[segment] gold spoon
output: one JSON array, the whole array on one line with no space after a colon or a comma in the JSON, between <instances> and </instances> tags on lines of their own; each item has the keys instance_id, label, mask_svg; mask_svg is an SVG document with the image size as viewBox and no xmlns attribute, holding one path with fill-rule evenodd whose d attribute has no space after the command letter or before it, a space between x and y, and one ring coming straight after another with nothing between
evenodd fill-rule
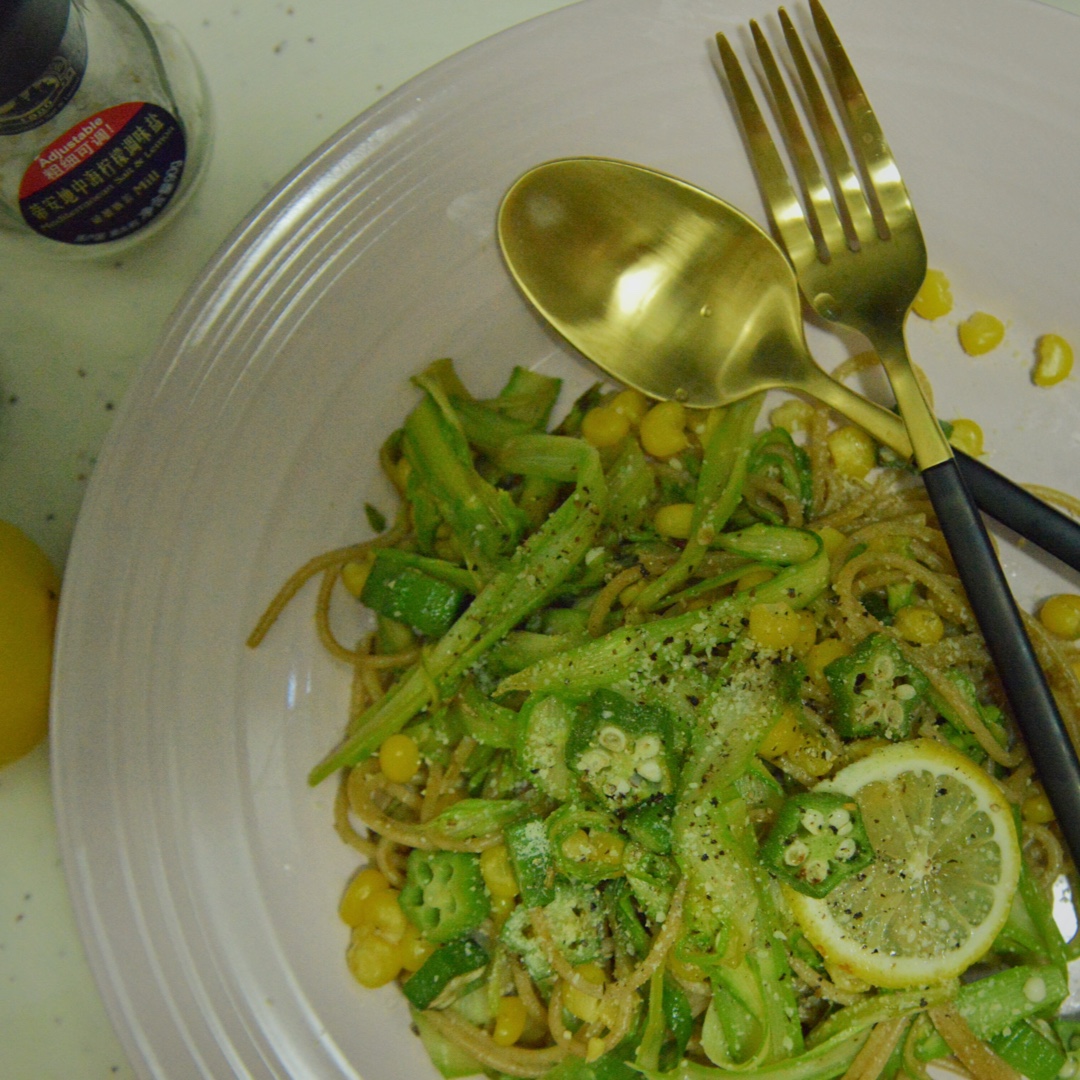
<instances>
[{"instance_id":1,"label":"gold spoon","mask_svg":"<svg viewBox=\"0 0 1080 1080\"><path fill-rule=\"evenodd\" d=\"M584 157L549 161L528 171L511 186L498 210L498 237L507 265L525 296L568 342L616 379L653 397L705 408L725 405L766 389L782 388L804 392L831 406L907 460L913 452L903 420L831 378L811 357L805 339L797 278L779 247L755 222L727 203L687 183L644 167L608 159ZM1005 477L968 456L957 453L956 461L977 504L1001 522L1080 571L1080 526Z\"/></svg>"},{"instance_id":2,"label":"gold spoon","mask_svg":"<svg viewBox=\"0 0 1080 1080\"><path fill-rule=\"evenodd\" d=\"M830 377L811 357L805 340L797 280L790 264L772 239L752 220L733 207L681 181L643 167L605 159L579 158L548 162L527 172L510 188L499 210L498 235L508 266L524 294L571 344L618 380L655 398L677 400L694 407L720 407L769 388L800 390L828 404L907 459L913 451L901 419Z\"/></svg>"}]
</instances>

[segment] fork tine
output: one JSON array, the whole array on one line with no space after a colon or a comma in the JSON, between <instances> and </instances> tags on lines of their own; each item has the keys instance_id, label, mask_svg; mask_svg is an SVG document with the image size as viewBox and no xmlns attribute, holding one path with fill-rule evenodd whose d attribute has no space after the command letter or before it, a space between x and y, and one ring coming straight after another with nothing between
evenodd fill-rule
<instances>
[{"instance_id":1,"label":"fork tine","mask_svg":"<svg viewBox=\"0 0 1080 1080\"><path fill-rule=\"evenodd\" d=\"M792 21L784 9L780 8L778 12L784 36L802 86L822 151L856 239L869 240L875 237L877 230L872 211L867 201L860 178L854 167L801 39Z\"/></svg>"},{"instance_id":2,"label":"fork tine","mask_svg":"<svg viewBox=\"0 0 1080 1080\"><path fill-rule=\"evenodd\" d=\"M754 95L734 51L723 33L717 33L716 39L721 59L736 108L744 129L752 162L772 221L789 256L795 264L819 257L817 222L808 218L790 182L787 171L761 113Z\"/></svg>"},{"instance_id":3,"label":"fork tine","mask_svg":"<svg viewBox=\"0 0 1080 1080\"><path fill-rule=\"evenodd\" d=\"M861 164L885 224L893 230L901 216L906 220L912 215L912 208L906 188L889 147L864 90L833 26L819 0L810 0L811 14L823 51L845 111L854 153Z\"/></svg>"},{"instance_id":4,"label":"fork tine","mask_svg":"<svg viewBox=\"0 0 1080 1080\"><path fill-rule=\"evenodd\" d=\"M846 243L845 224L839 215L830 190L821 171L771 48L756 21L751 21L750 25L755 45L773 100L774 110L788 146L802 189L812 227L816 224L822 243L820 255L823 262L828 261L830 251Z\"/></svg>"}]
</instances>

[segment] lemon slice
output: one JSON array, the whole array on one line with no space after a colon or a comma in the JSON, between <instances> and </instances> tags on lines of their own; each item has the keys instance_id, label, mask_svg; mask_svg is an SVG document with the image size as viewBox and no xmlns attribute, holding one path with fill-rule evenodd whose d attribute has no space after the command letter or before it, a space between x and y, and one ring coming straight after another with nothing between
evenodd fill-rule
<instances>
[{"instance_id":1,"label":"lemon slice","mask_svg":"<svg viewBox=\"0 0 1080 1080\"><path fill-rule=\"evenodd\" d=\"M996 782L961 753L932 740L921 739L882 748L849 766L817 788L850 795L859 806L876 858L867 868L838 884L825 898L815 899L785 887L785 894L796 920L830 967L879 987L900 988L929 985L958 975L985 954L1007 918L1020 873L1021 853L1010 808Z\"/></svg>"}]
</instances>

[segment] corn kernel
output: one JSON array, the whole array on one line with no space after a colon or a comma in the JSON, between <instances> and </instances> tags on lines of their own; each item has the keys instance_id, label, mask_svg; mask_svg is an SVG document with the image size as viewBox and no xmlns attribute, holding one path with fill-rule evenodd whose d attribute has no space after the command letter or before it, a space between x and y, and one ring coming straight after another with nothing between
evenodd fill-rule
<instances>
[{"instance_id":1,"label":"corn kernel","mask_svg":"<svg viewBox=\"0 0 1080 1080\"><path fill-rule=\"evenodd\" d=\"M382 744L379 751L379 761L382 772L392 782L405 783L412 779L418 770L420 763L419 747L413 738L403 733L398 733L388 737Z\"/></svg>"},{"instance_id":2,"label":"corn kernel","mask_svg":"<svg viewBox=\"0 0 1080 1080\"><path fill-rule=\"evenodd\" d=\"M798 399L790 399L773 410L769 415L769 420L772 426L783 428L792 434L809 429L814 412L813 407L808 403Z\"/></svg>"},{"instance_id":3,"label":"corn kernel","mask_svg":"<svg viewBox=\"0 0 1080 1080\"><path fill-rule=\"evenodd\" d=\"M673 949L668 955L666 966L677 978L694 983L704 982L708 977L705 971L696 965L677 957Z\"/></svg>"},{"instance_id":4,"label":"corn kernel","mask_svg":"<svg viewBox=\"0 0 1080 1080\"><path fill-rule=\"evenodd\" d=\"M777 649L790 648L799 639L802 629L798 615L787 603L782 601L775 603L760 603L752 605L748 614L748 636L764 648Z\"/></svg>"},{"instance_id":5,"label":"corn kernel","mask_svg":"<svg viewBox=\"0 0 1080 1080\"><path fill-rule=\"evenodd\" d=\"M1005 330L1004 324L994 316L984 312L975 312L959 326L958 330L961 346L968 355L975 356L985 354L998 346L1003 339Z\"/></svg>"},{"instance_id":6,"label":"corn kernel","mask_svg":"<svg viewBox=\"0 0 1080 1080\"><path fill-rule=\"evenodd\" d=\"M1071 373L1074 359L1073 350L1068 341L1056 334L1045 334L1038 339L1036 347L1036 362L1032 377L1034 384L1041 387L1048 387L1063 381Z\"/></svg>"},{"instance_id":7,"label":"corn kernel","mask_svg":"<svg viewBox=\"0 0 1080 1080\"><path fill-rule=\"evenodd\" d=\"M912 643L921 645L934 644L941 640L944 634L944 626L941 618L932 608L916 605L909 605L900 609L894 616L894 628L903 639Z\"/></svg>"},{"instance_id":8,"label":"corn kernel","mask_svg":"<svg viewBox=\"0 0 1080 1080\"><path fill-rule=\"evenodd\" d=\"M735 588L736 592L748 591L772 579L775 575L774 571L761 567L755 567L746 572L736 581Z\"/></svg>"},{"instance_id":9,"label":"corn kernel","mask_svg":"<svg viewBox=\"0 0 1080 1080\"><path fill-rule=\"evenodd\" d=\"M798 625L796 637L791 646L796 655L803 658L816 643L817 635L817 625L816 620L812 612L807 610L798 610L796 614Z\"/></svg>"},{"instance_id":10,"label":"corn kernel","mask_svg":"<svg viewBox=\"0 0 1080 1080\"><path fill-rule=\"evenodd\" d=\"M435 950L436 946L425 939L414 924L408 923L403 937L399 944L402 967L406 970L412 972L418 971Z\"/></svg>"},{"instance_id":11,"label":"corn kernel","mask_svg":"<svg viewBox=\"0 0 1080 1080\"><path fill-rule=\"evenodd\" d=\"M774 725L756 751L761 758L771 761L790 752L805 741L803 731L798 721L796 713L790 706L786 706L779 721Z\"/></svg>"},{"instance_id":12,"label":"corn kernel","mask_svg":"<svg viewBox=\"0 0 1080 1080\"><path fill-rule=\"evenodd\" d=\"M833 661L849 654L851 650L845 642L838 638L833 637L824 639L813 646L808 652L803 662L810 678L817 682L821 682L824 678L824 668Z\"/></svg>"},{"instance_id":13,"label":"corn kernel","mask_svg":"<svg viewBox=\"0 0 1080 1080\"><path fill-rule=\"evenodd\" d=\"M609 866L619 866L622 862L626 841L617 833L602 831L594 831L590 836L593 852L592 861Z\"/></svg>"},{"instance_id":14,"label":"corn kernel","mask_svg":"<svg viewBox=\"0 0 1080 1080\"><path fill-rule=\"evenodd\" d=\"M689 444L685 431L686 419L686 410L680 402L667 401L654 405L641 420L639 432L643 449L650 455L660 458L668 458L684 450Z\"/></svg>"},{"instance_id":15,"label":"corn kernel","mask_svg":"<svg viewBox=\"0 0 1080 1080\"><path fill-rule=\"evenodd\" d=\"M480 871L486 885L493 898L512 898L518 894L519 888L509 860L508 850L504 844L499 844L483 851L480 855Z\"/></svg>"},{"instance_id":16,"label":"corn kernel","mask_svg":"<svg viewBox=\"0 0 1080 1080\"><path fill-rule=\"evenodd\" d=\"M401 947L367 930L362 929L353 931L346 955L347 966L354 977L362 986L373 989L387 984L396 978L402 967Z\"/></svg>"},{"instance_id":17,"label":"corn kernel","mask_svg":"<svg viewBox=\"0 0 1080 1080\"><path fill-rule=\"evenodd\" d=\"M581 434L586 441L596 448L604 448L616 445L624 439L630 431L631 423L628 417L607 405L602 405L588 411L582 419Z\"/></svg>"},{"instance_id":18,"label":"corn kernel","mask_svg":"<svg viewBox=\"0 0 1080 1080\"><path fill-rule=\"evenodd\" d=\"M528 1012L520 997L514 996L501 997L496 1011L494 1028L492 1034L492 1039L497 1045L507 1047L515 1045L524 1032L528 1018Z\"/></svg>"},{"instance_id":19,"label":"corn kernel","mask_svg":"<svg viewBox=\"0 0 1080 1080\"><path fill-rule=\"evenodd\" d=\"M590 1063L599 1059L605 1053L605 1039L594 1036L587 1039L585 1059L586 1063Z\"/></svg>"},{"instance_id":20,"label":"corn kernel","mask_svg":"<svg viewBox=\"0 0 1080 1080\"><path fill-rule=\"evenodd\" d=\"M694 511L694 503L677 503L667 505L659 508L654 517L654 526L660 535L675 539L689 539L692 529L692 522Z\"/></svg>"},{"instance_id":21,"label":"corn kernel","mask_svg":"<svg viewBox=\"0 0 1080 1080\"><path fill-rule=\"evenodd\" d=\"M346 924L352 927L360 926L363 921L364 904L374 892L389 890L389 884L382 872L373 867L365 867L356 873L347 886L339 904L339 915Z\"/></svg>"},{"instance_id":22,"label":"corn kernel","mask_svg":"<svg viewBox=\"0 0 1080 1080\"><path fill-rule=\"evenodd\" d=\"M1058 594L1047 599L1040 608L1038 617L1043 626L1053 634L1069 640L1080 638L1080 596L1073 594Z\"/></svg>"},{"instance_id":23,"label":"corn kernel","mask_svg":"<svg viewBox=\"0 0 1080 1080\"><path fill-rule=\"evenodd\" d=\"M564 1007L573 1015L584 1021L589 1022L596 1020L600 1012L602 998L587 993L572 986L568 986L563 999ZM601 987L606 983L606 977L602 969L595 964L589 963L576 966L573 970L588 983Z\"/></svg>"},{"instance_id":24,"label":"corn kernel","mask_svg":"<svg viewBox=\"0 0 1080 1080\"><path fill-rule=\"evenodd\" d=\"M362 593L375 559L375 551L366 552L359 558L345 564L341 570L341 580L350 594L359 599Z\"/></svg>"},{"instance_id":25,"label":"corn kernel","mask_svg":"<svg viewBox=\"0 0 1080 1080\"><path fill-rule=\"evenodd\" d=\"M650 401L643 393L634 389L627 389L620 392L609 402L608 407L627 418L633 426L637 426L649 409Z\"/></svg>"},{"instance_id":26,"label":"corn kernel","mask_svg":"<svg viewBox=\"0 0 1080 1080\"><path fill-rule=\"evenodd\" d=\"M842 532L831 526L825 526L815 531L817 536L821 539L825 551L827 555L831 556L846 542L847 538Z\"/></svg>"},{"instance_id":27,"label":"corn kernel","mask_svg":"<svg viewBox=\"0 0 1080 1080\"><path fill-rule=\"evenodd\" d=\"M849 425L831 432L827 438L827 444L836 470L843 475L862 480L876 464L876 449L872 437L861 428Z\"/></svg>"},{"instance_id":28,"label":"corn kernel","mask_svg":"<svg viewBox=\"0 0 1080 1080\"><path fill-rule=\"evenodd\" d=\"M912 305L912 310L921 318L932 320L948 314L952 310L953 302L949 281L941 270L929 269L923 283Z\"/></svg>"},{"instance_id":29,"label":"corn kernel","mask_svg":"<svg viewBox=\"0 0 1080 1080\"><path fill-rule=\"evenodd\" d=\"M1039 792L1023 800L1021 811L1023 819L1034 824L1047 824L1055 819L1054 811L1045 793Z\"/></svg>"},{"instance_id":30,"label":"corn kernel","mask_svg":"<svg viewBox=\"0 0 1080 1080\"><path fill-rule=\"evenodd\" d=\"M815 778L823 777L831 771L835 762L835 756L822 737L812 732L804 731L805 741L787 753L786 758L794 765Z\"/></svg>"},{"instance_id":31,"label":"corn kernel","mask_svg":"<svg viewBox=\"0 0 1080 1080\"><path fill-rule=\"evenodd\" d=\"M375 891L364 902L361 909L361 920L358 928L369 928L386 940L396 944L402 941L409 923L399 904L399 893L392 889Z\"/></svg>"},{"instance_id":32,"label":"corn kernel","mask_svg":"<svg viewBox=\"0 0 1080 1080\"><path fill-rule=\"evenodd\" d=\"M493 921L497 927L501 927L517 905L516 897L493 897L491 903L490 914Z\"/></svg>"},{"instance_id":33,"label":"corn kernel","mask_svg":"<svg viewBox=\"0 0 1080 1080\"><path fill-rule=\"evenodd\" d=\"M949 441L954 448L970 456L976 457L984 453L984 439L983 432L979 424L972 420L961 418L953 421Z\"/></svg>"}]
</instances>

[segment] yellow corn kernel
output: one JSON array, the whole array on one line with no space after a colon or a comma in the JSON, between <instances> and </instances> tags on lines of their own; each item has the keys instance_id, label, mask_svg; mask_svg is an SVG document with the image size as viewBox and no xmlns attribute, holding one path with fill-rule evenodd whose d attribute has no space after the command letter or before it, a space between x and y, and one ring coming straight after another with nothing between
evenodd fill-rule
<instances>
[{"instance_id":1,"label":"yellow corn kernel","mask_svg":"<svg viewBox=\"0 0 1080 1080\"><path fill-rule=\"evenodd\" d=\"M975 356L985 354L998 346L1003 339L1005 330L1004 324L994 316L984 312L975 312L959 326L958 331L961 346L968 355Z\"/></svg>"},{"instance_id":2,"label":"yellow corn kernel","mask_svg":"<svg viewBox=\"0 0 1080 1080\"><path fill-rule=\"evenodd\" d=\"M805 630L798 612L794 611L786 602L781 601L774 603L760 603L752 605L748 614L748 635L760 646L771 649L781 649L793 647L799 640L805 640Z\"/></svg>"},{"instance_id":3,"label":"yellow corn kernel","mask_svg":"<svg viewBox=\"0 0 1080 1080\"><path fill-rule=\"evenodd\" d=\"M568 986L564 995L563 1005L573 1015L584 1021L589 1022L596 1020L600 1012L602 998L590 994L573 986ZM596 964L589 963L575 966L574 971L588 983L602 988L606 981L606 974Z\"/></svg>"},{"instance_id":4,"label":"yellow corn kernel","mask_svg":"<svg viewBox=\"0 0 1080 1080\"><path fill-rule=\"evenodd\" d=\"M605 831L598 830L592 832L589 836L592 852L590 861L612 867L619 866L622 861L626 842L619 834Z\"/></svg>"},{"instance_id":5,"label":"yellow corn kernel","mask_svg":"<svg viewBox=\"0 0 1080 1080\"><path fill-rule=\"evenodd\" d=\"M918 605L909 605L900 609L894 616L894 628L903 639L914 644L926 645L938 643L944 635L944 626L941 618L933 609Z\"/></svg>"},{"instance_id":6,"label":"yellow corn kernel","mask_svg":"<svg viewBox=\"0 0 1080 1080\"><path fill-rule=\"evenodd\" d=\"M685 433L686 419L686 409L680 402L669 401L656 404L647 412L640 422L639 433L643 449L649 454L658 458L668 458L684 450L690 444Z\"/></svg>"},{"instance_id":7,"label":"yellow corn kernel","mask_svg":"<svg viewBox=\"0 0 1080 1080\"><path fill-rule=\"evenodd\" d=\"M604 448L616 445L624 439L630 431L631 421L626 415L615 410L610 405L602 405L589 410L582 419L581 434L586 441L596 448Z\"/></svg>"},{"instance_id":8,"label":"yellow corn kernel","mask_svg":"<svg viewBox=\"0 0 1080 1080\"><path fill-rule=\"evenodd\" d=\"M399 944L402 967L406 970L412 972L418 971L435 950L436 946L425 939L414 924L408 923L403 937Z\"/></svg>"},{"instance_id":9,"label":"yellow corn kernel","mask_svg":"<svg viewBox=\"0 0 1080 1080\"><path fill-rule=\"evenodd\" d=\"M491 902L490 913L491 917L497 928L501 927L517 905L516 897L493 897Z\"/></svg>"},{"instance_id":10,"label":"yellow corn kernel","mask_svg":"<svg viewBox=\"0 0 1080 1080\"><path fill-rule=\"evenodd\" d=\"M1026 798L1021 805L1022 816L1025 821L1035 824L1047 824L1055 819L1054 811L1046 795L1040 791Z\"/></svg>"},{"instance_id":11,"label":"yellow corn kernel","mask_svg":"<svg viewBox=\"0 0 1080 1080\"><path fill-rule=\"evenodd\" d=\"M654 517L654 526L660 535L675 539L690 539L694 509L694 503L678 503L666 505L658 509Z\"/></svg>"},{"instance_id":12,"label":"yellow corn kernel","mask_svg":"<svg viewBox=\"0 0 1080 1080\"><path fill-rule=\"evenodd\" d=\"M872 437L862 429L852 425L848 425L831 432L827 438L827 444L836 470L843 475L862 480L876 464L876 449Z\"/></svg>"},{"instance_id":13,"label":"yellow corn kernel","mask_svg":"<svg viewBox=\"0 0 1080 1080\"><path fill-rule=\"evenodd\" d=\"M813 416L813 407L807 402L797 399L790 399L773 410L769 415L769 420L772 426L783 428L792 434L808 429Z\"/></svg>"},{"instance_id":14,"label":"yellow corn kernel","mask_svg":"<svg viewBox=\"0 0 1080 1080\"><path fill-rule=\"evenodd\" d=\"M362 986L373 989L387 984L395 979L402 969L402 958L400 946L381 937L366 929L353 930L346 955L347 966L354 977Z\"/></svg>"},{"instance_id":15,"label":"yellow corn kernel","mask_svg":"<svg viewBox=\"0 0 1080 1080\"><path fill-rule=\"evenodd\" d=\"M832 526L826 526L815 530L816 534L822 541L824 549L827 555L831 556L847 541L847 537L841 532Z\"/></svg>"},{"instance_id":16,"label":"yellow corn kernel","mask_svg":"<svg viewBox=\"0 0 1080 1080\"><path fill-rule=\"evenodd\" d=\"M339 904L339 915L346 924L352 927L360 926L364 919L364 904L374 892L389 890L389 884L382 872L373 867L365 867L356 873L347 886Z\"/></svg>"},{"instance_id":17,"label":"yellow corn kernel","mask_svg":"<svg viewBox=\"0 0 1080 1080\"><path fill-rule=\"evenodd\" d=\"M1045 628L1057 636L1070 640L1080 639L1080 596L1073 594L1058 594L1047 599L1040 608L1038 618Z\"/></svg>"},{"instance_id":18,"label":"yellow corn kernel","mask_svg":"<svg viewBox=\"0 0 1080 1080\"><path fill-rule=\"evenodd\" d=\"M512 898L518 894L519 888L509 860L508 850L504 844L499 844L483 851L479 858L481 874L489 892L496 898Z\"/></svg>"},{"instance_id":19,"label":"yellow corn kernel","mask_svg":"<svg viewBox=\"0 0 1080 1080\"><path fill-rule=\"evenodd\" d=\"M805 739L801 745L795 747L785 755L788 761L811 776L817 778L827 775L832 769L835 762L835 756L822 737L813 732L804 731Z\"/></svg>"},{"instance_id":20,"label":"yellow corn kernel","mask_svg":"<svg viewBox=\"0 0 1080 1080\"><path fill-rule=\"evenodd\" d=\"M696 965L677 957L674 949L668 953L666 967L678 978L693 983L700 983L705 981L708 977L705 971Z\"/></svg>"},{"instance_id":21,"label":"yellow corn kernel","mask_svg":"<svg viewBox=\"0 0 1080 1080\"><path fill-rule=\"evenodd\" d=\"M564 857L574 862L600 864L615 867L621 863L625 842L618 834L597 830L590 833L583 829L578 829L563 840L561 848Z\"/></svg>"},{"instance_id":22,"label":"yellow corn kernel","mask_svg":"<svg viewBox=\"0 0 1080 1080\"><path fill-rule=\"evenodd\" d=\"M952 421L952 429L948 440L954 448L970 456L980 456L984 451L984 439L983 432L979 424L972 420L962 418Z\"/></svg>"},{"instance_id":23,"label":"yellow corn kernel","mask_svg":"<svg viewBox=\"0 0 1080 1080\"><path fill-rule=\"evenodd\" d=\"M1063 381L1071 373L1074 359L1073 350L1068 341L1056 334L1044 334L1038 340L1036 346L1036 362L1032 377L1033 382L1039 387L1048 387Z\"/></svg>"},{"instance_id":24,"label":"yellow corn kernel","mask_svg":"<svg viewBox=\"0 0 1080 1080\"><path fill-rule=\"evenodd\" d=\"M952 310L953 302L949 281L942 271L931 269L927 271L924 282L912 304L912 310L921 318L932 320L948 314Z\"/></svg>"},{"instance_id":25,"label":"yellow corn kernel","mask_svg":"<svg viewBox=\"0 0 1080 1080\"><path fill-rule=\"evenodd\" d=\"M361 595L367 579L375 560L375 551L364 552L358 559L346 563L341 570L341 580L350 594L359 599Z\"/></svg>"},{"instance_id":26,"label":"yellow corn kernel","mask_svg":"<svg viewBox=\"0 0 1080 1080\"><path fill-rule=\"evenodd\" d=\"M741 592L748 591L772 579L775 575L774 571L761 567L755 567L741 576L735 583L735 592Z\"/></svg>"},{"instance_id":27,"label":"yellow corn kernel","mask_svg":"<svg viewBox=\"0 0 1080 1080\"><path fill-rule=\"evenodd\" d=\"M606 1044L604 1039L599 1037L594 1036L587 1039L585 1059L586 1063L591 1063L599 1059L604 1054Z\"/></svg>"},{"instance_id":28,"label":"yellow corn kernel","mask_svg":"<svg viewBox=\"0 0 1080 1080\"><path fill-rule=\"evenodd\" d=\"M798 625L798 630L796 638L792 644L792 648L796 655L803 659L817 641L817 623L813 613L807 610L798 610L796 614Z\"/></svg>"},{"instance_id":29,"label":"yellow corn kernel","mask_svg":"<svg viewBox=\"0 0 1080 1080\"><path fill-rule=\"evenodd\" d=\"M769 732L759 747L757 752L760 757L770 761L789 753L805 741L804 733L793 708L785 706L780 719Z\"/></svg>"},{"instance_id":30,"label":"yellow corn kernel","mask_svg":"<svg viewBox=\"0 0 1080 1080\"><path fill-rule=\"evenodd\" d=\"M516 1044L524 1032L528 1018L528 1010L519 997L515 996L501 997L496 1010L492 1039L499 1046L508 1047Z\"/></svg>"},{"instance_id":31,"label":"yellow corn kernel","mask_svg":"<svg viewBox=\"0 0 1080 1080\"><path fill-rule=\"evenodd\" d=\"M379 764L384 775L393 782L405 783L412 779L418 770L420 763L419 747L412 737L402 733L397 733L388 737L382 744L379 751Z\"/></svg>"},{"instance_id":32,"label":"yellow corn kernel","mask_svg":"<svg viewBox=\"0 0 1080 1080\"><path fill-rule=\"evenodd\" d=\"M808 675L816 682L821 682L824 678L824 668L833 661L849 654L851 650L845 642L838 638L830 637L816 643L808 652L803 661Z\"/></svg>"},{"instance_id":33,"label":"yellow corn kernel","mask_svg":"<svg viewBox=\"0 0 1080 1080\"><path fill-rule=\"evenodd\" d=\"M396 944L402 941L409 923L399 904L399 894L396 890L389 889L373 892L362 904L360 928L369 928L386 940Z\"/></svg>"},{"instance_id":34,"label":"yellow corn kernel","mask_svg":"<svg viewBox=\"0 0 1080 1080\"><path fill-rule=\"evenodd\" d=\"M627 418L632 426L638 426L649 408L651 402L643 393L634 389L627 389L620 392L608 403L608 407Z\"/></svg>"}]
</instances>

